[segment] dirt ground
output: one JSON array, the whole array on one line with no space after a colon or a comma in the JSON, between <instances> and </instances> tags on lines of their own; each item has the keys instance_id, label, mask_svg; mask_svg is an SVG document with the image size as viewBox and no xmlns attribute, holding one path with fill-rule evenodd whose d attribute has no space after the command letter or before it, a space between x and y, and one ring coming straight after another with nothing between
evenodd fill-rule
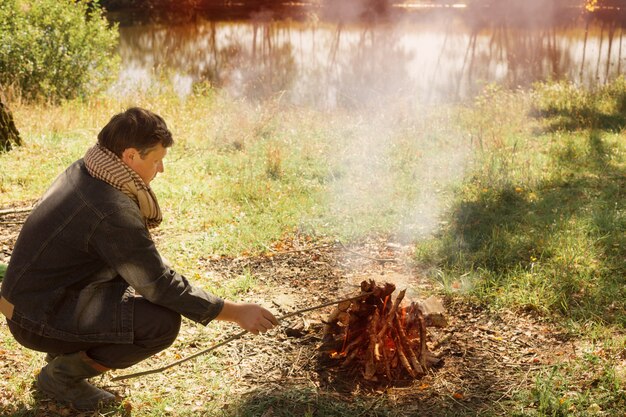
<instances>
[{"instance_id":1,"label":"dirt ground","mask_svg":"<svg viewBox=\"0 0 626 417\"><path fill-rule=\"evenodd\" d=\"M312 381L324 391L332 393L347 402L356 394L377 396L383 393L400 409L406 409L406 415L475 415L487 410L498 413L497 405L511 398L515 392L532 387L535 371L575 351L574 347L548 323L543 321L532 312L491 311L460 296L443 294L412 261L411 247L390 243L385 239L373 240L348 247L335 243L319 246L296 243L292 252L263 257L205 261L208 269L221 271L225 275L239 273L247 267L262 282L255 296L280 314L358 293L361 280L372 279L379 283L392 281L398 289L407 288L407 300L424 299L433 293L441 299L447 311L448 325L445 329L429 328L429 348L443 359L443 364L418 380L373 383L362 379L359 369L343 369L328 366L329 362L320 351L324 320L332 308L306 313L282 325L289 330L263 344L267 354L255 354L253 359L245 359L259 348L240 343L229 346L229 354L243 358L240 367L244 369L242 391L253 389L256 381L269 379L282 384L301 380ZM504 416L510 411L503 408L501 412ZM393 261L380 263L380 258Z\"/></svg>"},{"instance_id":2,"label":"dirt ground","mask_svg":"<svg viewBox=\"0 0 626 417\"><path fill-rule=\"evenodd\" d=\"M231 360L237 371L237 390L242 396L261 395L268 390L295 387L306 382L340 401L350 402L355 396L372 397L384 396L400 414L429 416L444 415L508 414L505 405L499 413L499 404L505 404L515 393L531 387L537 371L576 351L573 343L532 312L493 311L460 295L444 294L413 261L411 247L375 238L348 246L333 241L313 240L297 236L274 245L271 250L261 256L232 258L208 258L198 260L198 269L210 272L215 279L251 272L256 279L256 286L245 297L270 307L278 316L300 309L357 294L361 280L372 279L379 283L392 281L398 289L407 288L406 299L410 301L436 294L442 301L447 311L448 327L441 329L428 328L429 348L443 359L443 364L418 380L369 382L364 380L357 369L342 369L329 365L328 359L320 350L324 320L333 307L327 307L287 319L271 337L263 336L262 344L255 338L243 338L220 348ZM25 214L0 215L0 262L7 263ZM0 379L19 371L24 366L9 350L0 348ZM192 335L183 328L178 345L189 345L183 357L195 352ZM56 415L64 408L49 401L48 408ZM9 394L0 393L0 398L10 401Z\"/></svg>"}]
</instances>

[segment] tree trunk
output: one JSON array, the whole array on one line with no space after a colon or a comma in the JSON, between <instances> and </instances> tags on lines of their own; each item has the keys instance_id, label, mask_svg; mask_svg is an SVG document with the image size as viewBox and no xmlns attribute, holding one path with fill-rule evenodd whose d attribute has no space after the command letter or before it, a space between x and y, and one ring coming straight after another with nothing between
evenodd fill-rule
<instances>
[{"instance_id":1,"label":"tree trunk","mask_svg":"<svg viewBox=\"0 0 626 417\"><path fill-rule=\"evenodd\" d=\"M0 152L11 150L13 145L21 146L21 139L18 131L14 123L12 115L8 108L4 105L0 98Z\"/></svg>"}]
</instances>

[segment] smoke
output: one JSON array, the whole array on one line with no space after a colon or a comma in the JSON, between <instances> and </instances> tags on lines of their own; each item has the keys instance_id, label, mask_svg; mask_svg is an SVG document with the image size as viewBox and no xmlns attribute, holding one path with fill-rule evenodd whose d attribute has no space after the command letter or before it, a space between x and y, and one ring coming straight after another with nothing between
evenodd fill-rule
<instances>
[{"instance_id":1,"label":"smoke","mask_svg":"<svg viewBox=\"0 0 626 417\"><path fill-rule=\"evenodd\" d=\"M401 10L395 3L382 0L321 1L323 7L307 9L303 20L283 21L268 11L259 12L250 20L199 19L192 24L169 27L165 25L145 25L121 30L120 52L124 67L119 84L125 92L134 81L151 89L155 69L163 69L173 89L182 97L192 93L194 83L204 82L228 92L234 97L258 101L280 97L281 103L310 107L344 115L338 126L332 202L337 215L356 230L389 226L403 239L426 236L436 229L445 210L445 193L463 174L469 152L450 121L435 117L427 111L432 104L471 97L489 83L500 83L517 88L542 79L609 80L621 73L622 37L600 27L582 27L583 32L537 29L537 24L548 25L561 11L554 2L532 0L503 2L482 0L466 1L467 8L444 7L457 2L430 2L432 9ZM571 14L580 15L581 9L569 8Z\"/></svg>"},{"instance_id":2,"label":"smoke","mask_svg":"<svg viewBox=\"0 0 626 417\"><path fill-rule=\"evenodd\" d=\"M350 26L338 26L328 68L341 68L327 80L334 94L330 96L330 107L342 109L349 115L338 139L336 165L342 167L332 189L333 212L346 224L342 228L351 234L363 236L371 232L388 231L401 242L411 242L431 236L439 227L446 209L446 191L463 176L470 151L451 121L432 108L433 84L428 82L439 69L435 66L424 66L425 62L435 62L443 46L443 37L431 37L427 34L411 43L414 27L405 22L398 21L393 23ZM440 91L454 90L457 77L441 77ZM342 5L341 13L346 14L345 7L353 1ZM353 13L362 13L357 7Z\"/></svg>"},{"instance_id":3,"label":"smoke","mask_svg":"<svg viewBox=\"0 0 626 417\"><path fill-rule=\"evenodd\" d=\"M408 243L431 236L439 227L446 209L447 193L452 185L461 179L468 161L469 151L451 127L437 115L427 115L424 106L402 102L392 104L388 99L383 106L358 112L352 116L352 124L341 131L341 141L337 146L335 165L342 167L332 187L332 210L347 232L356 236L366 236L373 233L388 232L401 243Z\"/></svg>"}]
</instances>

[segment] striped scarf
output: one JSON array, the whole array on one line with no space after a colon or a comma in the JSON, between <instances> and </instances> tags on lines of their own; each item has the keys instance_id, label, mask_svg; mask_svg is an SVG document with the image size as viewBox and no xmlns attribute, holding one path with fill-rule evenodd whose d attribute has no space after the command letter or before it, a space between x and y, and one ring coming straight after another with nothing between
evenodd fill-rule
<instances>
[{"instance_id":1,"label":"striped scarf","mask_svg":"<svg viewBox=\"0 0 626 417\"><path fill-rule=\"evenodd\" d=\"M153 228L158 226L162 220L162 214L155 195L149 186L145 184L141 177L123 162L112 152L97 143L85 153L84 159L85 165L88 171L92 176L105 182L122 192L134 201L138 206L143 217L147 228Z\"/></svg>"}]
</instances>

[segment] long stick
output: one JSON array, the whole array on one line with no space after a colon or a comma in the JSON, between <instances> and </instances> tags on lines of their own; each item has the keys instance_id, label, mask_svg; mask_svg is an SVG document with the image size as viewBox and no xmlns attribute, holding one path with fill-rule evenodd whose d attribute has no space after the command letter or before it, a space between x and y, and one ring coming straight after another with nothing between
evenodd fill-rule
<instances>
[{"instance_id":1,"label":"long stick","mask_svg":"<svg viewBox=\"0 0 626 417\"><path fill-rule=\"evenodd\" d=\"M205 354L245 335L248 331L244 330L236 334L230 336L224 340L205 349L180 360L173 362L162 367L126 375L122 375L111 378L111 381L118 381L161 372L190 360L198 356ZM339 300L329 302L299 310L289 313L278 318L278 320L281 320L300 314L332 305L354 300L368 296L372 294L372 292L367 292L359 295Z\"/></svg>"}]
</instances>

